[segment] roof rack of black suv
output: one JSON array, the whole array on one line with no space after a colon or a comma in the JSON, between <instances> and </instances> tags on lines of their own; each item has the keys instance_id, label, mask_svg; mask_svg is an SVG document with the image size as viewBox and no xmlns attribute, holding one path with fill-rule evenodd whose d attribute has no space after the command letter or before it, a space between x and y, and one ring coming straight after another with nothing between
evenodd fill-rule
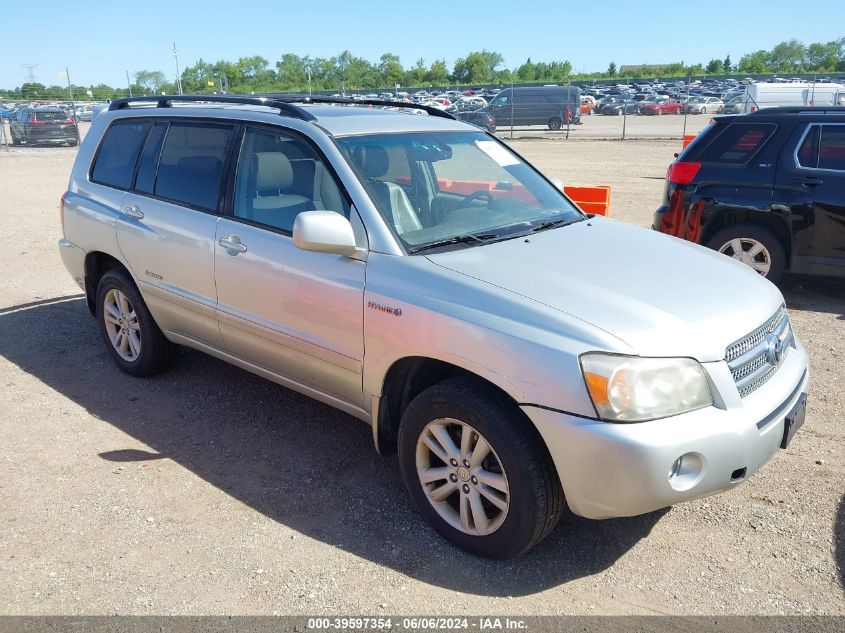
<instances>
[{"instance_id":1,"label":"roof rack of black suv","mask_svg":"<svg viewBox=\"0 0 845 633\"><path fill-rule=\"evenodd\" d=\"M752 115L763 115L767 114L771 115L786 114L834 114L845 115L845 106L776 106L778 107L762 108L750 113Z\"/></svg>"},{"instance_id":2,"label":"roof rack of black suv","mask_svg":"<svg viewBox=\"0 0 845 633\"><path fill-rule=\"evenodd\" d=\"M216 103L263 106L279 109L281 115L312 122L317 118L305 108L300 107L294 104L328 104L402 108L421 110L432 116L451 119L456 119L451 114L437 108L420 104L397 101L305 96L273 96L199 95L168 95L158 96L132 97L117 99L111 102L108 109L115 110L130 108L134 104L144 104L155 103L155 107L162 108L172 107L172 103Z\"/></svg>"}]
</instances>

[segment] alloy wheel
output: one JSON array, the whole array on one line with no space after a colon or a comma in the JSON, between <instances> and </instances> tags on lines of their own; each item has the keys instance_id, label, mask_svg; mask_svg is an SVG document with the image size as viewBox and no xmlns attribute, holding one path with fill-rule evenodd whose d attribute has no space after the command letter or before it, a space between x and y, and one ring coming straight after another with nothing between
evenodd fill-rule
<instances>
[{"instance_id":1,"label":"alloy wheel","mask_svg":"<svg viewBox=\"0 0 845 633\"><path fill-rule=\"evenodd\" d=\"M459 531L475 536L481 536L493 533L501 526L507 516L510 500L508 481L501 461L487 440L474 428L468 424L452 418L436 419L425 426L418 439L416 449L416 468L418 477L428 501L443 520Z\"/></svg>"},{"instance_id":2,"label":"alloy wheel","mask_svg":"<svg viewBox=\"0 0 845 633\"><path fill-rule=\"evenodd\" d=\"M118 289L113 288L106 293L103 304L103 314L104 324L110 341L115 350L122 359L128 362L134 362L138 357L141 351L141 337L140 326L137 313L126 295Z\"/></svg>"}]
</instances>

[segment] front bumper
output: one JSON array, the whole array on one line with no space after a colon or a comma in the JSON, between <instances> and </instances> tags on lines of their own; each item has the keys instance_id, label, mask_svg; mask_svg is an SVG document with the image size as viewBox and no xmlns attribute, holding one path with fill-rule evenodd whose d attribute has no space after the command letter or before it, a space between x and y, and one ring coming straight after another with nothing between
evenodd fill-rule
<instances>
[{"instance_id":1,"label":"front bumper","mask_svg":"<svg viewBox=\"0 0 845 633\"><path fill-rule=\"evenodd\" d=\"M734 487L752 475L770 459L778 449L783 439L785 418L807 388L809 377L806 352L797 340L779 369L767 383L745 398L740 398L725 362L703 364L714 386L714 399L721 400L714 406L674 417L640 423L620 424L593 420L537 407L523 407L543 437L553 459L570 508L575 514L594 519L639 515L681 502L714 494ZM691 462L697 465L697 471L670 479L674 462L684 455L692 455Z\"/></svg>"}]
</instances>

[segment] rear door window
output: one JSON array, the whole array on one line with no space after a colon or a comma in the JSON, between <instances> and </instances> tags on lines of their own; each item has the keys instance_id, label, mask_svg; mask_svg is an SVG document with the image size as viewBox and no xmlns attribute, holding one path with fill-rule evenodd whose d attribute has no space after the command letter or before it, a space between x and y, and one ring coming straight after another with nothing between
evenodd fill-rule
<instances>
[{"instance_id":1,"label":"rear door window","mask_svg":"<svg viewBox=\"0 0 845 633\"><path fill-rule=\"evenodd\" d=\"M796 153L798 165L805 168L845 171L845 125L811 125Z\"/></svg>"},{"instance_id":2,"label":"rear door window","mask_svg":"<svg viewBox=\"0 0 845 633\"><path fill-rule=\"evenodd\" d=\"M807 168L816 168L818 165L818 155L820 126L816 125L812 125L806 133L796 154L798 165Z\"/></svg>"},{"instance_id":3,"label":"rear door window","mask_svg":"<svg viewBox=\"0 0 845 633\"><path fill-rule=\"evenodd\" d=\"M122 189L128 189L131 185L140 150L151 126L151 121L147 119L133 119L116 120L108 129L98 152L91 174L92 181Z\"/></svg>"},{"instance_id":4,"label":"rear door window","mask_svg":"<svg viewBox=\"0 0 845 633\"><path fill-rule=\"evenodd\" d=\"M703 150L699 158L700 162L705 162L729 164L743 164L752 158L776 130L776 126L772 124L750 123L735 123L725 126L724 130Z\"/></svg>"},{"instance_id":5,"label":"rear door window","mask_svg":"<svg viewBox=\"0 0 845 633\"><path fill-rule=\"evenodd\" d=\"M845 171L845 125L823 125L821 132L821 136L819 145L818 168L830 170Z\"/></svg>"},{"instance_id":6,"label":"rear door window","mask_svg":"<svg viewBox=\"0 0 845 633\"><path fill-rule=\"evenodd\" d=\"M234 126L230 124L186 122L171 122L161 152L154 190L155 195L190 207L207 210L214 210L218 208L224 164L234 132Z\"/></svg>"}]
</instances>

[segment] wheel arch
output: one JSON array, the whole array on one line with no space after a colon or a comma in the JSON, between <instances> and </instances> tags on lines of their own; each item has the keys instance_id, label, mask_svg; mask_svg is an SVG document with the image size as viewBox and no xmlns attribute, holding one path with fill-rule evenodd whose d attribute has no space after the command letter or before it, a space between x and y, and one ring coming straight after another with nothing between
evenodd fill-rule
<instances>
[{"instance_id":1,"label":"wheel arch","mask_svg":"<svg viewBox=\"0 0 845 633\"><path fill-rule=\"evenodd\" d=\"M787 265L791 258L792 246L792 234L787 220L782 216L771 212L732 208L726 208L710 215L704 228L700 242L706 245L717 232L732 225L741 224L752 224L768 230L780 240L785 252Z\"/></svg>"},{"instance_id":2,"label":"wheel arch","mask_svg":"<svg viewBox=\"0 0 845 633\"><path fill-rule=\"evenodd\" d=\"M99 283L103 275L110 270L118 269L124 272L132 279L132 275L126 266L119 260L113 256L101 251L92 251L86 254L84 265L85 277L85 291L88 308L93 317L96 315L96 294Z\"/></svg>"},{"instance_id":3,"label":"wheel arch","mask_svg":"<svg viewBox=\"0 0 845 633\"><path fill-rule=\"evenodd\" d=\"M475 372L449 362L426 356L407 356L394 361L384 375L378 409L372 420L374 442L379 453L383 455L389 455L396 452L399 425L403 413L414 397L429 387L452 378L465 377L477 382L482 387L493 390L511 402L524 415L513 396L500 386Z\"/></svg>"}]
</instances>

